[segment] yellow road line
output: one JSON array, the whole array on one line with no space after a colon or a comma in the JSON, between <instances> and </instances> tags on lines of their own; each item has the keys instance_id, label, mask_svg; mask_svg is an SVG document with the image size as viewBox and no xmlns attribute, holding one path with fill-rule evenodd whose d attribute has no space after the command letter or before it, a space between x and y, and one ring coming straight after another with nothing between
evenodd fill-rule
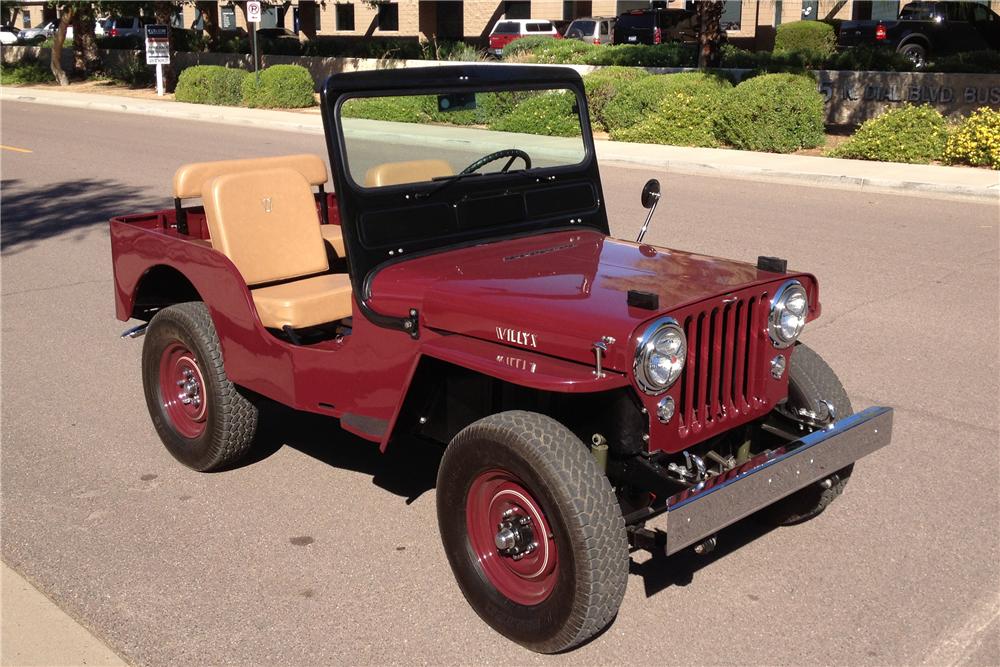
<instances>
[{"instance_id":1,"label":"yellow road line","mask_svg":"<svg viewBox=\"0 0 1000 667\"><path fill-rule=\"evenodd\" d=\"M0 145L0 149L23 153L33 153L33 151L28 149L21 148L3 145Z\"/></svg>"}]
</instances>

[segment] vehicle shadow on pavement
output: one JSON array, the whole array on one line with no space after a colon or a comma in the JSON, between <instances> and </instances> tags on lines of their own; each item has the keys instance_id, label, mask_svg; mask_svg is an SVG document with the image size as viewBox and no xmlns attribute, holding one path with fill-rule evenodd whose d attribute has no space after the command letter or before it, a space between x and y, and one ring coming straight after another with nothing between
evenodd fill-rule
<instances>
[{"instance_id":1,"label":"vehicle shadow on pavement","mask_svg":"<svg viewBox=\"0 0 1000 667\"><path fill-rule=\"evenodd\" d=\"M5 179L0 182L2 197L2 225L0 229L0 243L3 255L11 255L29 249L37 242L76 230L78 240L94 226L105 225L112 216L123 214L130 210L153 210L164 207L161 199L148 197L148 191L116 181L85 179L62 182L36 187L19 179Z\"/></svg>"},{"instance_id":2,"label":"vehicle shadow on pavement","mask_svg":"<svg viewBox=\"0 0 1000 667\"><path fill-rule=\"evenodd\" d=\"M652 557L641 563L637 563L635 559L630 560L629 569L630 574L640 576L643 580L646 597L650 597L672 586L686 586L692 583L695 575L699 570L740 549L772 531L776 527L757 521L753 515L723 530L718 533L718 546L706 555L696 555L691 547L669 557L655 552Z\"/></svg>"},{"instance_id":3,"label":"vehicle shadow on pavement","mask_svg":"<svg viewBox=\"0 0 1000 667\"><path fill-rule=\"evenodd\" d=\"M385 454L379 453L378 444L365 440L342 429L337 419L320 415L296 411L281 405L268 402L261 406L261 425L252 450L236 467L241 467L254 464L274 454L283 446L288 446L331 466L371 476L375 485L405 499L406 504L411 504L424 493L434 488L443 448L434 443L412 437L403 437L388 448Z\"/></svg>"}]
</instances>

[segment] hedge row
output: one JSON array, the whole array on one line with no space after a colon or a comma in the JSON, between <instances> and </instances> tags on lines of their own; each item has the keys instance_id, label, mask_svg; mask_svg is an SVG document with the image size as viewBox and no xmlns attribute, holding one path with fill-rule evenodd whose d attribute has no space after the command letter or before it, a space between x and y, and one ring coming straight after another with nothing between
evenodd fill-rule
<instances>
[{"instance_id":1,"label":"hedge row","mask_svg":"<svg viewBox=\"0 0 1000 667\"><path fill-rule=\"evenodd\" d=\"M606 130L612 140L647 143L711 147L723 144L750 150L787 152L823 143L823 101L810 77L786 74L763 75L749 79L735 87L725 78L700 72L660 75L652 75L640 70L609 68L583 77L593 123L596 130ZM477 109L447 113L438 113L435 95L354 100L344 105L341 112L348 117L416 123L441 122L463 125L477 125L496 130L533 134L568 136L580 133L570 93L487 93L479 96Z\"/></svg>"},{"instance_id":2,"label":"hedge row","mask_svg":"<svg viewBox=\"0 0 1000 667\"><path fill-rule=\"evenodd\" d=\"M187 67L180 74L175 91L175 99L182 102L262 108L301 108L315 105L312 77L306 68L296 65L274 65L261 71L259 84L253 74L244 70L211 65Z\"/></svg>"},{"instance_id":3,"label":"hedge row","mask_svg":"<svg viewBox=\"0 0 1000 667\"><path fill-rule=\"evenodd\" d=\"M935 161L1000 169L1000 111L982 107L950 128L944 116L928 105L916 106L905 104L898 108L890 110L862 124L849 140L829 153L832 157L925 164Z\"/></svg>"},{"instance_id":4,"label":"hedge row","mask_svg":"<svg viewBox=\"0 0 1000 667\"><path fill-rule=\"evenodd\" d=\"M751 69L761 73L801 73L810 68L843 71L914 71L913 62L889 48L859 46L837 53L828 39L833 35L830 26L822 22L804 21L780 26L822 26L819 30L807 28L784 32L785 37L773 52L744 50L727 44L722 47L721 68ZM508 61L547 64L573 64L603 66L694 67L698 64L696 47L673 42L657 45L594 45L575 40L560 40L536 36L517 39L504 47L503 58ZM924 72L949 72L994 73L1000 70L1000 51L984 50L939 57L920 70Z\"/></svg>"}]
</instances>

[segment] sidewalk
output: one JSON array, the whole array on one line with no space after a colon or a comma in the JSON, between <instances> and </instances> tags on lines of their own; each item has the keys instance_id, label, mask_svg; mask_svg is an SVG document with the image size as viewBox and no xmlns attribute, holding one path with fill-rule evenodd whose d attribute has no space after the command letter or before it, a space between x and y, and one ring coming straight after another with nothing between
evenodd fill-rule
<instances>
[{"instance_id":1,"label":"sidewalk","mask_svg":"<svg viewBox=\"0 0 1000 667\"><path fill-rule=\"evenodd\" d=\"M0 564L0 662L3 667L29 665L126 665L127 663L36 589L26 580L5 564Z\"/></svg>"},{"instance_id":2,"label":"sidewalk","mask_svg":"<svg viewBox=\"0 0 1000 667\"><path fill-rule=\"evenodd\" d=\"M785 155L723 149L694 148L615 142L596 140L597 154L602 163L639 167L652 167L675 173L746 179L796 185L968 200L996 203L1000 202L1000 173L987 169L874 162L799 155ZM110 111L317 134L323 134L322 122L318 110L296 111L278 111L190 104L166 100L151 100L103 94L62 91L51 87L2 87L0 91L0 100L47 104L103 111Z\"/></svg>"}]
</instances>

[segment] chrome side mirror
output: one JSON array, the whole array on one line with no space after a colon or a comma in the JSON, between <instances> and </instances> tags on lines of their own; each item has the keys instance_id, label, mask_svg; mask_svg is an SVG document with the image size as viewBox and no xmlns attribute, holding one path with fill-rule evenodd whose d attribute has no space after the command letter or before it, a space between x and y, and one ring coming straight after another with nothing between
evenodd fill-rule
<instances>
[{"instance_id":1,"label":"chrome side mirror","mask_svg":"<svg viewBox=\"0 0 1000 667\"><path fill-rule=\"evenodd\" d=\"M660 184L657 179L651 179L644 185L641 196L641 205L649 211L636 240L637 243L641 243L661 196Z\"/></svg>"}]
</instances>

